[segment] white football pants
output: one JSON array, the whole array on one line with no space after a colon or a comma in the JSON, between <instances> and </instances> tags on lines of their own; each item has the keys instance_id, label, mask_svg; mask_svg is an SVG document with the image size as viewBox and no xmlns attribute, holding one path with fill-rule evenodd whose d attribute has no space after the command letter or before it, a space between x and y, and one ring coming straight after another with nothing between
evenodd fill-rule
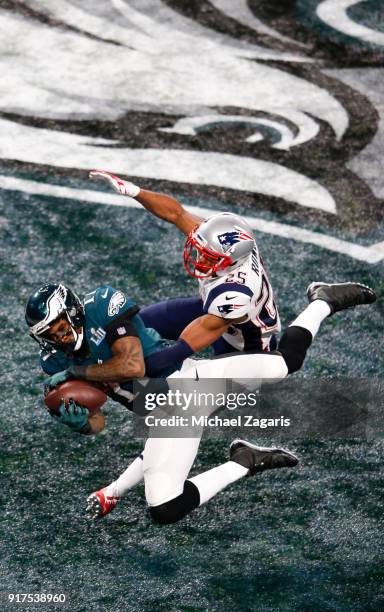
<instances>
[{"instance_id":1,"label":"white football pants","mask_svg":"<svg viewBox=\"0 0 384 612\"><path fill-rule=\"evenodd\" d=\"M170 389L185 392L190 392L199 388L204 392L204 379L215 379L214 388L215 392L225 392L227 379L238 382L249 390L254 390L265 382L272 383L284 379L289 372L282 355L266 353L258 354L241 354L213 359L196 360L191 358L184 361L182 368L168 377L167 382ZM184 438L171 438L149 437L145 445L143 456L143 474L145 485L145 492L147 501L150 506L156 506L164 503L182 494L184 485L196 456L203 431L203 427L196 430L196 437ZM203 412L208 416L215 410L216 406ZM192 406L187 413L192 414Z\"/></svg>"}]
</instances>

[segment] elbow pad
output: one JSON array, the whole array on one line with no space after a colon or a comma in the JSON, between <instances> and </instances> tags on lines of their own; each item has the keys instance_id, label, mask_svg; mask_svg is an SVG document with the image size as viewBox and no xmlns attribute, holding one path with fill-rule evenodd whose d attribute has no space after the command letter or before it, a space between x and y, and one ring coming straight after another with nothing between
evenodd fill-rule
<instances>
[{"instance_id":1,"label":"elbow pad","mask_svg":"<svg viewBox=\"0 0 384 612\"><path fill-rule=\"evenodd\" d=\"M187 358L191 356L194 352L187 342L182 339L178 339L178 341L173 345L157 352L151 354L145 358L146 376L151 377L161 377L165 371L173 367L176 369L179 364Z\"/></svg>"}]
</instances>

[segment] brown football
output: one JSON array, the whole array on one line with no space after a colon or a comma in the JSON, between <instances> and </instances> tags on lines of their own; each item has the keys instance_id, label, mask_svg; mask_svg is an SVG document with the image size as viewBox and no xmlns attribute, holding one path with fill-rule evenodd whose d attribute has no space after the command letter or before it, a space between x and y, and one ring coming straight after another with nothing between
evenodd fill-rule
<instances>
[{"instance_id":1,"label":"brown football","mask_svg":"<svg viewBox=\"0 0 384 612\"><path fill-rule=\"evenodd\" d=\"M107 396L102 390L91 383L83 380L69 380L54 388L48 392L44 399L46 406L53 412L59 413L58 411L63 399L67 402L72 399L78 404L89 409L91 413L99 409L107 400Z\"/></svg>"}]
</instances>

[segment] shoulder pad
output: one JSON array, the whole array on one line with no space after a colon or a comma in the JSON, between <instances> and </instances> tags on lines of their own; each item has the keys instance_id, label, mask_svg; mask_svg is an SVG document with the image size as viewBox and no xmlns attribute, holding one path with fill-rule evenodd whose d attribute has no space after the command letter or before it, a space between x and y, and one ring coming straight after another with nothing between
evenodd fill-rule
<instances>
[{"instance_id":1,"label":"shoulder pad","mask_svg":"<svg viewBox=\"0 0 384 612\"><path fill-rule=\"evenodd\" d=\"M101 327L105 327L113 320L124 312L132 312L132 315L137 313L138 309L134 302L122 291L109 286L100 286L93 292L86 295L84 299L84 305L86 313Z\"/></svg>"},{"instance_id":2,"label":"shoulder pad","mask_svg":"<svg viewBox=\"0 0 384 612\"><path fill-rule=\"evenodd\" d=\"M250 287L238 283L228 282L224 282L216 285L209 291L206 297L203 308L205 313L214 314L223 318L236 318L241 317L248 313L251 300L253 296L253 292ZM221 307L219 311L219 306Z\"/></svg>"},{"instance_id":3,"label":"shoulder pad","mask_svg":"<svg viewBox=\"0 0 384 612\"><path fill-rule=\"evenodd\" d=\"M249 314L251 302L251 296L248 295L242 292L230 291L225 291L213 299L209 305L207 313L226 319L237 319Z\"/></svg>"}]
</instances>

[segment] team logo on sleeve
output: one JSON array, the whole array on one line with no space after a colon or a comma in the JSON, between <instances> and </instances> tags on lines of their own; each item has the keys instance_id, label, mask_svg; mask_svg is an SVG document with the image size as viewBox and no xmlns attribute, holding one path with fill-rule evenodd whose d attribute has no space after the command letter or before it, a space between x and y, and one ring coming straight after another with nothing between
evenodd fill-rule
<instances>
[{"instance_id":1,"label":"team logo on sleeve","mask_svg":"<svg viewBox=\"0 0 384 612\"><path fill-rule=\"evenodd\" d=\"M225 304L221 305L218 305L218 311L222 314L228 314L236 310L237 309L244 307L244 305L242 304Z\"/></svg>"},{"instance_id":2,"label":"team logo on sleeve","mask_svg":"<svg viewBox=\"0 0 384 612\"><path fill-rule=\"evenodd\" d=\"M222 234L217 235L218 240L220 244L223 248L224 253L234 245L242 241L250 240L254 241L252 237L242 230L236 228L235 231L226 232Z\"/></svg>"},{"instance_id":3,"label":"team logo on sleeve","mask_svg":"<svg viewBox=\"0 0 384 612\"><path fill-rule=\"evenodd\" d=\"M112 296L109 303L108 308L108 316L113 316L117 315L122 307L126 302L126 298L123 292L119 291L116 291Z\"/></svg>"}]
</instances>

